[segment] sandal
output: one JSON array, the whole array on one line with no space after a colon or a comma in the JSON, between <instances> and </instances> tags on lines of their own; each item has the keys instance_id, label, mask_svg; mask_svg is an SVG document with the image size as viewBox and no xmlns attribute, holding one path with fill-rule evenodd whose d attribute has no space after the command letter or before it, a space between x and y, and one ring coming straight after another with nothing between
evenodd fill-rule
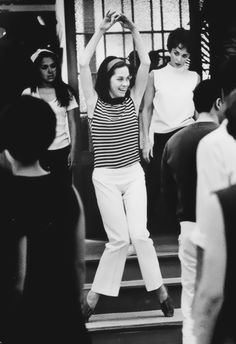
<instances>
[{"instance_id":1,"label":"sandal","mask_svg":"<svg viewBox=\"0 0 236 344\"><path fill-rule=\"evenodd\" d=\"M174 313L174 308L172 299L168 296L163 302L160 302L160 306L162 311L163 312L165 317L173 317Z\"/></svg>"}]
</instances>

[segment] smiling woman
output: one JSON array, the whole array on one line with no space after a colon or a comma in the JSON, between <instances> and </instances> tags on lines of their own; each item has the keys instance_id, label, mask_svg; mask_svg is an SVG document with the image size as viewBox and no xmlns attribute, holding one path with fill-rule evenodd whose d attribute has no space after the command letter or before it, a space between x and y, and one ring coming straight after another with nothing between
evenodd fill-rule
<instances>
[{"instance_id":1,"label":"smiling woman","mask_svg":"<svg viewBox=\"0 0 236 344\"><path fill-rule=\"evenodd\" d=\"M130 84L130 77L128 68L125 66L120 68L115 69L114 74L111 78L110 81L110 88L109 92L111 97L113 98L120 97L124 97L127 91Z\"/></svg>"},{"instance_id":2,"label":"smiling woman","mask_svg":"<svg viewBox=\"0 0 236 344\"><path fill-rule=\"evenodd\" d=\"M121 13L109 11L90 40L80 58L80 65L81 83L87 106L94 153L94 169L92 178L98 204L104 227L108 238L108 242L101 258L91 289L85 298L84 309L85 317L87 321L93 312L101 294L109 296L118 296L119 290L130 243L134 245L147 291L155 291L161 304L161 308L165 316L173 316L174 310L166 289L163 283L159 264L153 243L149 237L149 233L146 227L146 194L144 173L140 164L139 147L139 128L138 117L140 104L145 90L150 64L150 60L136 25ZM99 68L94 89L90 68L90 61L102 36L117 22L123 27L131 31L140 60L140 64L136 76L134 85L130 90L130 66L127 60L114 56L106 57Z\"/></svg>"}]
</instances>

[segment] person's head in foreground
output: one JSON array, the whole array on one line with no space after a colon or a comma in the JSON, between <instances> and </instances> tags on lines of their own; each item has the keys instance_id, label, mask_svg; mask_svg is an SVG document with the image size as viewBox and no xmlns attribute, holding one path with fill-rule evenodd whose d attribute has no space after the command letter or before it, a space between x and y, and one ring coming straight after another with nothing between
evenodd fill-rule
<instances>
[{"instance_id":1,"label":"person's head in foreground","mask_svg":"<svg viewBox=\"0 0 236 344\"><path fill-rule=\"evenodd\" d=\"M3 109L0 114L0 151L6 151L7 155L19 162L23 165L28 166L35 163L47 149L53 141L55 136L56 118L54 113L50 106L45 101L28 95L25 95L18 97L10 104Z\"/></svg>"}]
</instances>

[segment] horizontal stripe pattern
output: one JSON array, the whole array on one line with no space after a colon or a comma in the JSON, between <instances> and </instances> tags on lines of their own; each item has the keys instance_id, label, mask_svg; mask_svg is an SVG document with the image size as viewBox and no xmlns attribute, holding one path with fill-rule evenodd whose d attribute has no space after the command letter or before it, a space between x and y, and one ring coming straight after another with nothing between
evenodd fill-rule
<instances>
[{"instance_id":1,"label":"horizontal stripe pattern","mask_svg":"<svg viewBox=\"0 0 236 344\"><path fill-rule=\"evenodd\" d=\"M140 160L139 153L139 132L138 119L136 115L134 104L130 97L125 99L122 103L113 105L104 102L99 98L97 102L92 120L90 122L91 133L94 152L94 167L118 168L130 165Z\"/></svg>"}]
</instances>

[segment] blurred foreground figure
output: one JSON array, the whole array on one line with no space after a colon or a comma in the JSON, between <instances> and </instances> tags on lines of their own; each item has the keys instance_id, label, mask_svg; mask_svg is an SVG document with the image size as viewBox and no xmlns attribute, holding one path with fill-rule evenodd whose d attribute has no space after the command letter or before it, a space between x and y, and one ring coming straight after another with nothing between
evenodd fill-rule
<instances>
[{"instance_id":1,"label":"blurred foreground figure","mask_svg":"<svg viewBox=\"0 0 236 344\"><path fill-rule=\"evenodd\" d=\"M235 291L236 287L235 272L235 265L236 253L235 249L236 203L236 183L226 188L215 192L207 200L205 208L205 216L202 221L202 228L206 234L206 245L204 250L204 254L202 275L198 289L194 305L195 331L197 338L197 344L236 344L236 337L234 311L236 304L236 296ZM227 101L228 107L225 113L227 120L228 118L227 130L234 140L236 139L236 90L229 97Z\"/></svg>"},{"instance_id":2,"label":"blurred foreground figure","mask_svg":"<svg viewBox=\"0 0 236 344\"><path fill-rule=\"evenodd\" d=\"M0 338L7 344L21 343L28 344L76 343L81 342L90 343L85 327L81 311L81 292L84 281L84 220L82 204L78 195L74 188L41 168L39 161L40 157L52 142L55 136L56 120L55 114L49 105L42 100L29 96L20 96L0 114L0 145L11 165L13 174L7 173L0 180L1 193L0 198L1 211L0 252L0 262L1 282L0 286L1 328Z\"/></svg>"},{"instance_id":3,"label":"blurred foreground figure","mask_svg":"<svg viewBox=\"0 0 236 344\"><path fill-rule=\"evenodd\" d=\"M181 264L181 281L182 285L181 304L181 308L183 315L183 326L182 330L183 336L183 344L192 344L196 343L196 339L193 333L192 304L195 292L195 283L197 263L197 251L196 246L192 243L191 238L196 222L196 215L195 211L196 205L196 185L197 181L196 152L199 141L206 135L217 128L218 124L221 120L221 107L222 103L221 96L221 90L217 83L209 79L200 82L194 91L194 101L196 112L196 122L187 126L172 136L167 142L163 153L162 168L162 183L164 208L168 208L168 214L172 214L180 223L179 248L179 257Z\"/></svg>"}]
</instances>

